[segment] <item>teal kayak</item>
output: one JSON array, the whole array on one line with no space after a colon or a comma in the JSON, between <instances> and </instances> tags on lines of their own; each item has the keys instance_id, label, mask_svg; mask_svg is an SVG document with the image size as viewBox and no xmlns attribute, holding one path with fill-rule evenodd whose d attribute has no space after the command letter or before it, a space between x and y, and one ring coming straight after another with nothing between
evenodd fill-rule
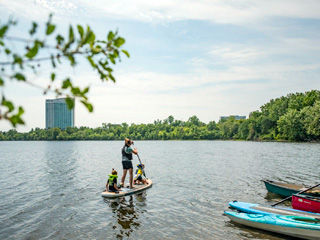
<instances>
[{"instance_id":1,"label":"teal kayak","mask_svg":"<svg viewBox=\"0 0 320 240\"><path fill-rule=\"evenodd\" d=\"M280 182L267 180L263 180L263 181L265 184L266 189L270 192L280 195L284 197L288 197L298 193L309 188L309 186L305 186L301 184L291 184ZM307 195L316 196L320 196L320 188L318 187L316 187L302 194Z\"/></svg>"},{"instance_id":2,"label":"teal kayak","mask_svg":"<svg viewBox=\"0 0 320 240\"><path fill-rule=\"evenodd\" d=\"M235 201L229 202L229 204L232 208L238 209L237 210L239 211L252 214L258 214L269 215L273 214L284 215L307 216L309 217L320 218L320 214L303 211L290 208L282 207L274 207L266 205L262 205L258 204L243 202Z\"/></svg>"},{"instance_id":3,"label":"teal kayak","mask_svg":"<svg viewBox=\"0 0 320 240\"><path fill-rule=\"evenodd\" d=\"M264 230L305 239L320 239L320 219L310 217L298 216L273 215L253 214L230 212L226 211L225 213L227 217L231 219L233 222L247 226Z\"/></svg>"}]
</instances>

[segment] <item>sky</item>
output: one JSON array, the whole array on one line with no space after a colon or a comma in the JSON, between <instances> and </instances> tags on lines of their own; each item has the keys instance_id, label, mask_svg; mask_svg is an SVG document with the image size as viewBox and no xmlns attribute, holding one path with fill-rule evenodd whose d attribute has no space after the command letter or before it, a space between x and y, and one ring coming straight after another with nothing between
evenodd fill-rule
<instances>
[{"instance_id":1,"label":"sky","mask_svg":"<svg viewBox=\"0 0 320 240\"><path fill-rule=\"evenodd\" d=\"M122 57L122 61L114 67L115 82L101 82L98 75L84 61L74 68L64 65L58 67L58 71L70 76L75 83L84 86L90 86L89 100L94 106L94 112L90 113L77 101L75 109L75 126L101 127L103 123L152 123L158 119L162 120L171 115L176 119L186 121L195 114L202 122L219 121L220 116L238 115L249 116L250 112L259 110L262 105L273 99L292 93L309 91L320 88L320 0L197 0L163 0L159 1L141 0L124 1L90 0L4 0L0 2L1 23L7 21L10 16L18 20L17 28L10 34L27 35L33 20L44 25L48 18L49 13L53 13L53 21L57 26L56 33L61 32L67 35L67 26L76 24L89 25L100 39L105 39L110 30L117 31L127 41L123 47L130 53L130 58ZM55 99L55 94L43 95L42 91L23 83L8 82L4 88L0 89L0 93L13 100L16 106L22 105L25 110L24 119L26 124L16 129L25 132L37 127L45 128L45 99ZM44 70L32 78L33 83L48 84L48 72ZM0 119L0 131L6 131L12 128L10 124Z\"/></svg>"}]
</instances>

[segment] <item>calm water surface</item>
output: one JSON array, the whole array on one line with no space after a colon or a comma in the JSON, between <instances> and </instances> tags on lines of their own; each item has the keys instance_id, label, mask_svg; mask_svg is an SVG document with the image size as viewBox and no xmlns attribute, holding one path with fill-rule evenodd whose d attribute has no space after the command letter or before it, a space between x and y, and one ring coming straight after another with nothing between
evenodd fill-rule
<instances>
[{"instance_id":1,"label":"calm water surface","mask_svg":"<svg viewBox=\"0 0 320 240\"><path fill-rule=\"evenodd\" d=\"M79 141L77 142L0 142L0 239L153 239L290 239L279 235L251 229L233 224L223 213L228 207L228 202L234 200L265 204L270 204L280 199L277 195L268 194L261 180L266 179L284 181L290 183L303 183L313 185L319 182L320 156L320 145L307 143L274 143L219 141L136 141L135 145L138 149L141 160L146 164L146 175L154 181L153 187L142 194L111 201L102 198L101 193L105 188L107 177L113 167L122 175L121 155L122 141ZM134 156L134 164L138 164L138 159Z\"/></svg>"}]
</instances>

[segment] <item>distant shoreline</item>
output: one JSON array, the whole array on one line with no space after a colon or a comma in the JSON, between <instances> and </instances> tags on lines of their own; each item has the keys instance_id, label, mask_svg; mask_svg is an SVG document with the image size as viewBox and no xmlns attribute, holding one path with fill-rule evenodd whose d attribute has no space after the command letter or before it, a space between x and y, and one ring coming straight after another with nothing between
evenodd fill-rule
<instances>
[{"instance_id":1,"label":"distant shoreline","mask_svg":"<svg viewBox=\"0 0 320 240\"><path fill-rule=\"evenodd\" d=\"M144 124L133 124L123 123L119 124L103 123L101 127L96 128L82 127L67 127L64 131L57 127L56 128L44 129L36 128L26 133L20 133L13 129L6 132L0 132L0 141L9 140L36 140L57 141L72 140L84 141L95 140L102 140L106 141L115 140L122 140L128 137L135 140L230 140L235 141L239 140L265 142L320 142L320 90L313 90L308 92L302 93L289 94L280 98L274 99L260 107L261 111L257 111L251 112L248 119L239 119L236 114L221 118L219 122L211 121L207 123L202 122L197 116L191 116L187 121L177 120L171 114L168 118L161 120L155 120L154 123Z\"/></svg>"},{"instance_id":2,"label":"distant shoreline","mask_svg":"<svg viewBox=\"0 0 320 240\"><path fill-rule=\"evenodd\" d=\"M175 141L224 141L243 142L258 142L287 143L320 143L320 141L298 141L280 140L253 140L233 139L211 139L213 140L207 139L186 139L188 140L180 139L160 140L145 139L141 140L136 140L132 139L135 141L159 141L163 142L168 141L166 142ZM109 142L115 141L113 142L121 142L124 140L98 140L85 139L81 140L0 140L0 142L73 142L71 141L78 142L82 142L80 141L86 142L93 141L100 142L104 141Z\"/></svg>"}]
</instances>

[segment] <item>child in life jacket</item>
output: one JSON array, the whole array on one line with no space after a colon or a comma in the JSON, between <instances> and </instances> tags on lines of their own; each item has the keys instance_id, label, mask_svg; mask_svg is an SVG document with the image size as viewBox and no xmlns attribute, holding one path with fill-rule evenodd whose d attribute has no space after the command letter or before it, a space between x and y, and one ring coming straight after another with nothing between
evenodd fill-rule
<instances>
[{"instance_id":1,"label":"child in life jacket","mask_svg":"<svg viewBox=\"0 0 320 240\"><path fill-rule=\"evenodd\" d=\"M136 171L134 179L134 184L139 184L141 183L146 184L147 182L145 176L144 170L145 166L144 164L139 164L137 165L138 169Z\"/></svg>"},{"instance_id":2,"label":"child in life jacket","mask_svg":"<svg viewBox=\"0 0 320 240\"><path fill-rule=\"evenodd\" d=\"M106 185L106 190L110 192L119 192L120 190L117 186L117 171L113 169L112 170L111 174L107 175L109 176L108 181Z\"/></svg>"}]
</instances>

